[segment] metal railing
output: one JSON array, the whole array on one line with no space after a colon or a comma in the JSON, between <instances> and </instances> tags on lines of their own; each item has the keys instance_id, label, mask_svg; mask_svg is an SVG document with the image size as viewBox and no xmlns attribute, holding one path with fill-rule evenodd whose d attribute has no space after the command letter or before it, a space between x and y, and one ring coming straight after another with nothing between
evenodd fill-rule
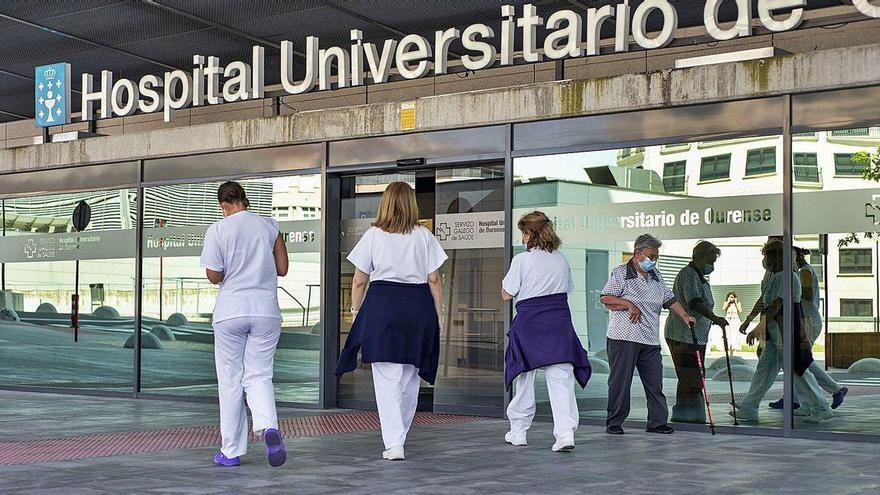
<instances>
[{"instance_id":1,"label":"metal railing","mask_svg":"<svg viewBox=\"0 0 880 495\"><path fill-rule=\"evenodd\" d=\"M278 286L278 289L282 291L286 294L301 308L303 317L303 327L307 326L308 320L309 309L305 306L292 294L286 289L284 287Z\"/></svg>"},{"instance_id":2,"label":"metal railing","mask_svg":"<svg viewBox=\"0 0 880 495\"><path fill-rule=\"evenodd\" d=\"M660 148L664 150L677 149L686 149L690 147L690 143L672 143L668 144L663 144Z\"/></svg>"},{"instance_id":3,"label":"metal railing","mask_svg":"<svg viewBox=\"0 0 880 495\"><path fill-rule=\"evenodd\" d=\"M618 159L621 159L644 152L646 148L642 147L635 147L631 148L622 148L618 153Z\"/></svg>"},{"instance_id":4,"label":"metal railing","mask_svg":"<svg viewBox=\"0 0 880 495\"><path fill-rule=\"evenodd\" d=\"M843 136L860 137L864 137L878 134L875 132L871 132L871 128L859 128L847 129L835 130L831 131L831 136Z\"/></svg>"}]
</instances>

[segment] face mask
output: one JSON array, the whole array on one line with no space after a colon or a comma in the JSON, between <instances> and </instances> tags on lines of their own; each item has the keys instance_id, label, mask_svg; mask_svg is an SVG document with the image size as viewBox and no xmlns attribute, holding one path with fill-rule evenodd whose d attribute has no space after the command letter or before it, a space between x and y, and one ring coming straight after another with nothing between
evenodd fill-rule
<instances>
[{"instance_id":1,"label":"face mask","mask_svg":"<svg viewBox=\"0 0 880 495\"><path fill-rule=\"evenodd\" d=\"M707 264L703 266L703 275L707 275L711 274L714 270L714 264Z\"/></svg>"},{"instance_id":2,"label":"face mask","mask_svg":"<svg viewBox=\"0 0 880 495\"><path fill-rule=\"evenodd\" d=\"M656 261L652 260L651 259L646 257L640 262L639 263L640 267L646 272L649 272L653 270L656 266Z\"/></svg>"}]
</instances>

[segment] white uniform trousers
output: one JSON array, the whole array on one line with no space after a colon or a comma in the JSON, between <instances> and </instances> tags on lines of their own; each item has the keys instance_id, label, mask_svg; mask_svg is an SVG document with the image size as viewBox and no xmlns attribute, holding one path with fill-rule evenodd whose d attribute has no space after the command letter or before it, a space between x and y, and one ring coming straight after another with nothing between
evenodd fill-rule
<instances>
[{"instance_id":1,"label":"white uniform trousers","mask_svg":"<svg viewBox=\"0 0 880 495\"><path fill-rule=\"evenodd\" d=\"M813 374L819 386L820 387L827 392L832 395L840 391L842 387L834 378L829 375L822 365L815 361L809 366L809 372Z\"/></svg>"},{"instance_id":2,"label":"white uniform trousers","mask_svg":"<svg viewBox=\"0 0 880 495\"><path fill-rule=\"evenodd\" d=\"M259 317L240 317L214 323L215 362L218 381L220 414L220 424L222 443L221 452L230 459L247 453L248 425L245 397L251 412L254 432L258 434L268 428L278 428L277 417L272 379L274 355L281 331L281 319Z\"/></svg>"},{"instance_id":3,"label":"white uniform trousers","mask_svg":"<svg viewBox=\"0 0 880 495\"><path fill-rule=\"evenodd\" d=\"M375 393L383 440L386 449L404 445L405 441L416 411L420 385L420 379L417 368L411 365L386 362L376 362L371 365Z\"/></svg>"},{"instance_id":4,"label":"white uniform trousers","mask_svg":"<svg viewBox=\"0 0 880 495\"><path fill-rule=\"evenodd\" d=\"M783 352L782 341L778 330L775 326L767 328L770 339L764 347L760 357L747 396L737 405L742 409L752 412L756 412L765 395L775 382L779 372L783 367ZM810 411L815 410L829 410L828 402L820 394L816 378L808 369L802 376L795 373L792 380L797 395Z\"/></svg>"},{"instance_id":5,"label":"white uniform trousers","mask_svg":"<svg viewBox=\"0 0 880 495\"><path fill-rule=\"evenodd\" d=\"M547 386L554 423L554 436L559 440L573 439L574 435L579 423L579 415L574 386L576 382L572 363L562 363L548 366L543 368ZM518 375L514 381L515 387L515 394L507 407L507 415L510 422L512 432L519 433L525 433L531 426L536 409L534 382L538 370L532 370Z\"/></svg>"},{"instance_id":6,"label":"white uniform trousers","mask_svg":"<svg viewBox=\"0 0 880 495\"><path fill-rule=\"evenodd\" d=\"M822 365L815 361L809 366L809 372L813 374L817 383L820 388L833 395L841 390L842 386L828 374ZM816 325L811 322L809 317L805 317L804 327L809 329L809 338L812 346L820 335L822 330L821 325ZM799 396L796 390L792 401L799 402Z\"/></svg>"}]
</instances>

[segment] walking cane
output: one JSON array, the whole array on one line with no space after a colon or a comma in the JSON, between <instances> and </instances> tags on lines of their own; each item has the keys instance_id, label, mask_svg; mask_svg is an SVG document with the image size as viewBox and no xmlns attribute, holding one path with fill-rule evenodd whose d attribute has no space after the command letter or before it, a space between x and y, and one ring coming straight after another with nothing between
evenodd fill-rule
<instances>
[{"instance_id":1,"label":"walking cane","mask_svg":"<svg viewBox=\"0 0 880 495\"><path fill-rule=\"evenodd\" d=\"M715 436L715 426L711 411L709 397L705 377L705 369L703 365L702 357L699 350L699 346L696 335L694 323L689 323L695 352L699 369L702 387L711 433Z\"/></svg>"},{"instance_id":2,"label":"walking cane","mask_svg":"<svg viewBox=\"0 0 880 495\"><path fill-rule=\"evenodd\" d=\"M732 381L732 373L729 352L729 346L727 336L727 327L721 327L726 363L730 393L731 403L733 410L734 426L739 426L737 416L737 409Z\"/></svg>"}]
</instances>

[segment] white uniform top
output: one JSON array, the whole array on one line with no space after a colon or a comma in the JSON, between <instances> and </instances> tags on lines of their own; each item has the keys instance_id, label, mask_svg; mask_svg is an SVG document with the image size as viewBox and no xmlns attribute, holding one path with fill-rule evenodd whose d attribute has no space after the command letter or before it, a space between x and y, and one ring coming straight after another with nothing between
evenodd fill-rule
<instances>
[{"instance_id":1,"label":"white uniform top","mask_svg":"<svg viewBox=\"0 0 880 495\"><path fill-rule=\"evenodd\" d=\"M792 279L792 293L793 301L800 302L802 297L802 288L799 276L797 272L789 270L781 270L783 271L771 273L764 288L764 294L763 301L766 309L777 299L783 300L783 291L784 277L787 273ZM769 331L779 332L778 324L775 319L767 319L767 325ZM781 345L780 341L777 345Z\"/></svg>"},{"instance_id":2,"label":"white uniform top","mask_svg":"<svg viewBox=\"0 0 880 495\"><path fill-rule=\"evenodd\" d=\"M213 316L214 323L237 317L258 317L281 318L277 294L277 272L273 251L275 242L279 234L278 221L262 217L247 211L241 211L226 217L210 226L206 233L200 261L201 267L224 274L216 301Z\"/></svg>"},{"instance_id":3,"label":"white uniform top","mask_svg":"<svg viewBox=\"0 0 880 495\"><path fill-rule=\"evenodd\" d=\"M409 234L389 233L377 227L368 229L349 254L347 258L357 269L370 276L370 281L382 280L401 283L422 284L427 282L427 276L440 268L448 257L433 234L424 226L417 226Z\"/></svg>"},{"instance_id":4,"label":"white uniform top","mask_svg":"<svg viewBox=\"0 0 880 495\"><path fill-rule=\"evenodd\" d=\"M563 293L572 293L574 286L573 279L569 265L564 255L557 250L552 252L534 248L513 257L510 268L502 281L502 288L509 294L517 297L519 301L541 296Z\"/></svg>"},{"instance_id":5,"label":"white uniform top","mask_svg":"<svg viewBox=\"0 0 880 495\"><path fill-rule=\"evenodd\" d=\"M807 324L809 325L809 335L814 341L822 331L822 316L819 310L820 303L820 299L818 275L812 266L807 262L799 271L808 271L811 275L811 281L812 299L802 305L803 314ZM801 287L801 292L803 295L803 287Z\"/></svg>"}]
</instances>

